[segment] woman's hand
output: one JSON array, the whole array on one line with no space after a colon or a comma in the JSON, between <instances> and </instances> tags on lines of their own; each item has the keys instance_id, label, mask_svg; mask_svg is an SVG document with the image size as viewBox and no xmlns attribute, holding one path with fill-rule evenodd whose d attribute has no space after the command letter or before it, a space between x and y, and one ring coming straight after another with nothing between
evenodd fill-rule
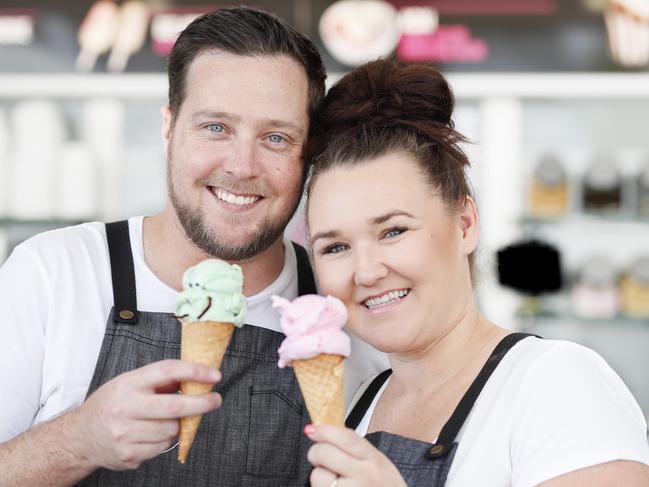
<instances>
[{"instance_id":1,"label":"woman's hand","mask_svg":"<svg viewBox=\"0 0 649 487\"><path fill-rule=\"evenodd\" d=\"M406 484L395 465L382 453L366 440L350 429L331 425L307 425L304 430L306 435L317 444L311 447L308 453L308 460L315 467L310 478L312 487L360 487L367 486L406 487Z\"/></svg>"}]
</instances>

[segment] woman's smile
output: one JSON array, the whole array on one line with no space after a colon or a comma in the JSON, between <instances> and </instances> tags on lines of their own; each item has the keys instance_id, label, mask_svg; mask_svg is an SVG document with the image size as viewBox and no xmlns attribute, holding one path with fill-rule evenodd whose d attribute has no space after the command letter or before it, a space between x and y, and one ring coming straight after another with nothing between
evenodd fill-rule
<instances>
[{"instance_id":1,"label":"woman's smile","mask_svg":"<svg viewBox=\"0 0 649 487\"><path fill-rule=\"evenodd\" d=\"M377 313L382 313L393 309L403 303L407 298L410 293L411 289L407 288L395 289L385 292L373 295L363 299L360 304L369 312L374 314Z\"/></svg>"}]
</instances>

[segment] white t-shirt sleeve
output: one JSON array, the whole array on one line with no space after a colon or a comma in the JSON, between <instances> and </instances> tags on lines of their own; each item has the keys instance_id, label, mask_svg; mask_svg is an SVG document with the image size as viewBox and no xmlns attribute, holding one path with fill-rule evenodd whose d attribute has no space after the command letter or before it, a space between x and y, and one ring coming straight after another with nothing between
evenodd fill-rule
<instances>
[{"instance_id":1,"label":"white t-shirt sleeve","mask_svg":"<svg viewBox=\"0 0 649 487\"><path fill-rule=\"evenodd\" d=\"M26 247L22 245L17 247L9 258L0 269L0 340L0 418L0 442L6 441L20 434L30 427L39 408L42 379L42 369L44 349L44 329L47 318L48 301L47 276L43 267L37 257Z\"/></svg>"},{"instance_id":2,"label":"white t-shirt sleeve","mask_svg":"<svg viewBox=\"0 0 649 487\"><path fill-rule=\"evenodd\" d=\"M649 451L646 422L639 407L623 382L599 355L584 347L568 342L561 342L545 352L530 368L512 408L512 440L511 445L512 483L514 487L532 486L572 471L615 460L633 460L649 464Z\"/></svg>"}]
</instances>

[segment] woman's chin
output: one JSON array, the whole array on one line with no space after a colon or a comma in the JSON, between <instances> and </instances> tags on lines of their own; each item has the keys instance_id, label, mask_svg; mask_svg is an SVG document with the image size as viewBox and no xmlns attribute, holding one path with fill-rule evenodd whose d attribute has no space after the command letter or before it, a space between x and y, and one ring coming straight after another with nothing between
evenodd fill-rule
<instances>
[{"instance_id":1,"label":"woman's chin","mask_svg":"<svg viewBox=\"0 0 649 487\"><path fill-rule=\"evenodd\" d=\"M359 338L381 352L389 354L400 354L407 353L410 348L406 342L404 341L402 337L397 341L395 341L394 333L377 333L375 330L369 333L356 332L352 330L353 333Z\"/></svg>"}]
</instances>

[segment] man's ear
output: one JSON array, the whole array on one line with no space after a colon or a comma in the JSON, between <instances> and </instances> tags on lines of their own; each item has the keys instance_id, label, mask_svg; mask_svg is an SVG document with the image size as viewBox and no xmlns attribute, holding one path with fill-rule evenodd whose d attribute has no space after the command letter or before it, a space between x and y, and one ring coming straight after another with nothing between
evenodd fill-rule
<instances>
[{"instance_id":1,"label":"man's ear","mask_svg":"<svg viewBox=\"0 0 649 487\"><path fill-rule=\"evenodd\" d=\"M460 220L460 224L462 233L462 240L463 250L466 255L471 254L477 247L479 240L480 233L479 222L479 216L477 210L477 206L473 198L467 195L458 216Z\"/></svg>"},{"instance_id":2,"label":"man's ear","mask_svg":"<svg viewBox=\"0 0 649 487\"><path fill-rule=\"evenodd\" d=\"M161 113L163 118L162 129L162 140L164 145L165 155L169 156L168 152L169 144L171 137L173 122L173 117L171 109L169 105L166 105L161 108Z\"/></svg>"}]
</instances>

